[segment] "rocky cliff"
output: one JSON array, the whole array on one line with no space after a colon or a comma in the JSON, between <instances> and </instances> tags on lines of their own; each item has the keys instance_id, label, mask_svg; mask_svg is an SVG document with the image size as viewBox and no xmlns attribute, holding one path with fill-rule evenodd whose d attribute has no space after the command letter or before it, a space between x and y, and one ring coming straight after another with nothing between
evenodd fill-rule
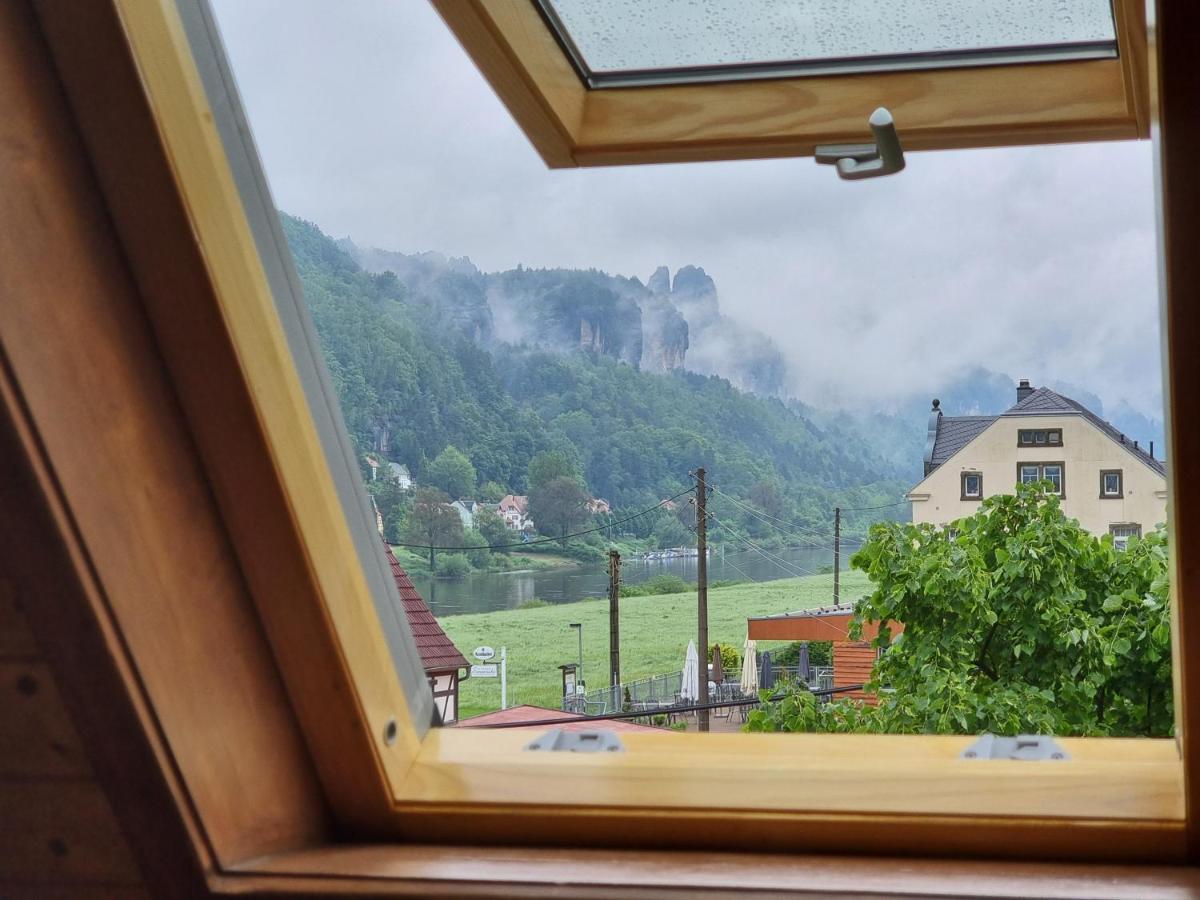
<instances>
[{"instance_id":1,"label":"rocky cliff","mask_svg":"<svg viewBox=\"0 0 1200 900\"><path fill-rule=\"evenodd\" d=\"M689 265L679 269L672 280L666 267L659 267L648 280L648 288L654 296L672 305L684 318L689 328L690 346L687 368L694 371L726 377L740 388L769 396L781 395L786 384L787 367L781 352L769 338L757 331L743 326L722 314L715 282L702 268Z\"/></svg>"},{"instance_id":2,"label":"rocky cliff","mask_svg":"<svg viewBox=\"0 0 1200 900\"><path fill-rule=\"evenodd\" d=\"M406 287L413 301L435 324L488 346L502 343L531 346L561 352L586 352L606 356L657 374L683 369L726 377L739 387L765 395L780 395L786 380L786 367L778 348L763 334L739 325L722 313L716 283L700 266L682 266L673 277L665 266L657 269L644 285L637 279L610 275L596 270L528 269L523 267L495 273L482 273L466 258L450 258L437 253L407 254L360 248L347 240L340 244L366 270L377 273L392 271Z\"/></svg>"}]
</instances>

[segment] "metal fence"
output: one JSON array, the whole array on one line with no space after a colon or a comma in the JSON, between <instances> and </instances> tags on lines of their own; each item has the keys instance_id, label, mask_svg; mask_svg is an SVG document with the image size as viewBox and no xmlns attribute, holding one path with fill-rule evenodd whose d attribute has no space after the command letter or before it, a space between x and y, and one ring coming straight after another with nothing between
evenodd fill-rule
<instances>
[{"instance_id":1,"label":"metal fence","mask_svg":"<svg viewBox=\"0 0 1200 900\"><path fill-rule=\"evenodd\" d=\"M678 705L682 687L682 670L641 679L616 686L596 689L574 697L564 697L562 705L563 710L590 715L602 715L628 709L644 708L650 711L657 706ZM805 682L814 690L828 690L833 688L833 667L812 666ZM723 671L723 689L717 694L728 699L742 694L736 687L740 684L741 674L740 669ZM773 669L775 682L804 680L797 666L777 666ZM822 696L822 702L827 701L830 697Z\"/></svg>"}]
</instances>

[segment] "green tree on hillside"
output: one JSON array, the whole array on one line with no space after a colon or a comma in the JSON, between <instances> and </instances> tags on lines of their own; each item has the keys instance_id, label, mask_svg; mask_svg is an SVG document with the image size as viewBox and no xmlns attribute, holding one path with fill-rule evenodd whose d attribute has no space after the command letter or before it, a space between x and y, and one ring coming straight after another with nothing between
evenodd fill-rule
<instances>
[{"instance_id":1,"label":"green tree on hillside","mask_svg":"<svg viewBox=\"0 0 1200 900\"><path fill-rule=\"evenodd\" d=\"M534 455L529 464L527 475L527 490L531 493L558 478L567 478L572 480L579 481L579 471L570 459L563 453L553 450L539 452Z\"/></svg>"},{"instance_id":2,"label":"green tree on hillside","mask_svg":"<svg viewBox=\"0 0 1200 900\"><path fill-rule=\"evenodd\" d=\"M448 445L422 470L422 480L429 486L443 491L453 498L473 498L476 485L476 471L468 456L452 445Z\"/></svg>"},{"instance_id":3,"label":"green tree on hillside","mask_svg":"<svg viewBox=\"0 0 1200 900\"><path fill-rule=\"evenodd\" d=\"M478 498L481 502L495 504L499 503L509 492L506 488L494 481L488 481L481 485L478 491Z\"/></svg>"},{"instance_id":4,"label":"green tree on hillside","mask_svg":"<svg viewBox=\"0 0 1200 900\"><path fill-rule=\"evenodd\" d=\"M475 528L480 533L487 544L492 547L504 547L518 542L518 535L513 531L509 530L498 513L490 509L483 508L477 511L475 515ZM502 549L495 552L510 553L509 549Z\"/></svg>"},{"instance_id":5,"label":"green tree on hillside","mask_svg":"<svg viewBox=\"0 0 1200 900\"><path fill-rule=\"evenodd\" d=\"M574 478L561 476L552 479L532 490L529 496L529 513L538 531L546 536L562 538L586 520L588 516L587 507L588 495Z\"/></svg>"},{"instance_id":6,"label":"green tree on hillside","mask_svg":"<svg viewBox=\"0 0 1200 900\"><path fill-rule=\"evenodd\" d=\"M1159 531L1129 543L1125 552L1114 549L1111 537L1096 538L1062 513L1057 496L1046 494L1044 484L1018 487L1016 494L987 498L976 515L955 522L956 536L934 525L873 525L868 542L851 561L868 574L876 588L856 609L857 621L882 622L875 645L884 650L867 688L880 693L877 707L862 707L847 701L818 706L809 693L796 694L753 715L751 730L876 731L898 733L1050 733L1064 735L1168 735L1173 723L1166 537ZM903 622L903 633L893 634L887 622Z\"/></svg>"},{"instance_id":7,"label":"green tree on hillside","mask_svg":"<svg viewBox=\"0 0 1200 900\"><path fill-rule=\"evenodd\" d=\"M405 520L403 536L406 543L430 548L430 565L434 566L435 552L432 547L459 547L463 545L463 532L462 521L455 509L450 506L450 498L444 492L429 488L420 488L415 493L412 507Z\"/></svg>"}]
</instances>

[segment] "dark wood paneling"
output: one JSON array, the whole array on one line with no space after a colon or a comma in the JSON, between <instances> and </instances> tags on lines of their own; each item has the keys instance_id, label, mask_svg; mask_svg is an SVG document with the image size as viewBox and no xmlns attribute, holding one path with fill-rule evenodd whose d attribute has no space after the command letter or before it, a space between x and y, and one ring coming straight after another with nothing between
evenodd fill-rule
<instances>
[{"instance_id":1,"label":"dark wood paneling","mask_svg":"<svg viewBox=\"0 0 1200 900\"><path fill-rule=\"evenodd\" d=\"M38 656L37 646L12 579L0 571L0 659L31 658ZM2 485L3 473L0 473L0 502L3 502Z\"/></svg>"},{"instance_id":2,"label":"dark wood paneling","mask_svg":"<svg viewBox=\"0 0 1200 900\"><path fill-rule=\"evenodd\" d=\"M47 780L25 781L8 779L0 781L0 845L0 877L17 881L78 882L135 885L141 882L139 869L122 837L113 812L100 786L92 780Z\"/></svg>"},{"instance_id":3,"label":"dark wood paneling","mask_svg":"<svg viewBox=\"0 0 1200 900\"><path fill-rule=\"evenodd\" d=\"M44 471L31 473L30 503L62 503L45 524L55 539L35 541L22 520L12 521L8 532L27 580L31 620L66 693L89 692L87 683L69 685L63 671L83 662L68 649L91 630L99 653L124 657L123 687L125 704L147 703L182 777L187 800L202 816L209 845L223 862L306 843L325 833L324 806L308 754L147 321L37 25L24 3L0 3L0 191L5 219L21 226L0 228L0 343L19 392L27 433L19 440L24 452L42 455ZM89 743L108 739L100 721L95 732L79 727ZM95 720L103 709L79 705L73 711ZM81 13L107 4L74 5Z\"/></svg>"},{"instance_id":4,"label":"dark wood paneling","mask_svg":"<svg viewBox=\"0 0 1200 900\"><path fill-rule=\"evenodd\" d=\"M64 706L51 670L45 662L21 660L0 661L0 723L0 777L89 777L91 772L83 746Z\"/></svg>"}]
</instances>

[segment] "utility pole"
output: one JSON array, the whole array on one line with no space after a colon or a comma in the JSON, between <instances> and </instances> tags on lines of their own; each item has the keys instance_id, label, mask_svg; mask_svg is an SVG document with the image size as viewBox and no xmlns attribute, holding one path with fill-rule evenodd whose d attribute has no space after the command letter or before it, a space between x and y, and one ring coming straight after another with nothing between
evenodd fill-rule
<instances>
[{"instance_id":1,"label":"utility pole","mask_svg":"<svg viewBox=\"0 0 1200 900\"><path fill-rule=\"evenodd\" d=\"M612 711L616 713L621 707L622 698L619 696L621 683L620 668L619 598L620 590L620 552L612 548L609 552L609 602L610 624L610 682L612 694Z\"/></svg>"},{"instance_id":2,"label":"utility pole","mask_svg":"<svg viewBox=\"0 0 1200 900\"><path fill-rule=\"evenodd\" d=\"M706 707L709 702L707 665L709 656L707 584L707 543L706 530L707 520L706 501L707 497L706 474L702 467L696 470L697 560L698 637L700 660L698 678L698 705ZM707 708L702 708L698 711L698 729L702 732L709 732L709 712Z\"/></svg>"},{"instance_id":3,"label":"utility pole","mask_svg":"<svg viewBox=\"0 0 1200 900\"><path fill-rule=\"evenodd\" d=\"M841 520L841 511L840 507L835 507L834 539L833 586L833 597L834 605L838 605L840 601L840 542Z\"/></svg>"}]
</instances>

